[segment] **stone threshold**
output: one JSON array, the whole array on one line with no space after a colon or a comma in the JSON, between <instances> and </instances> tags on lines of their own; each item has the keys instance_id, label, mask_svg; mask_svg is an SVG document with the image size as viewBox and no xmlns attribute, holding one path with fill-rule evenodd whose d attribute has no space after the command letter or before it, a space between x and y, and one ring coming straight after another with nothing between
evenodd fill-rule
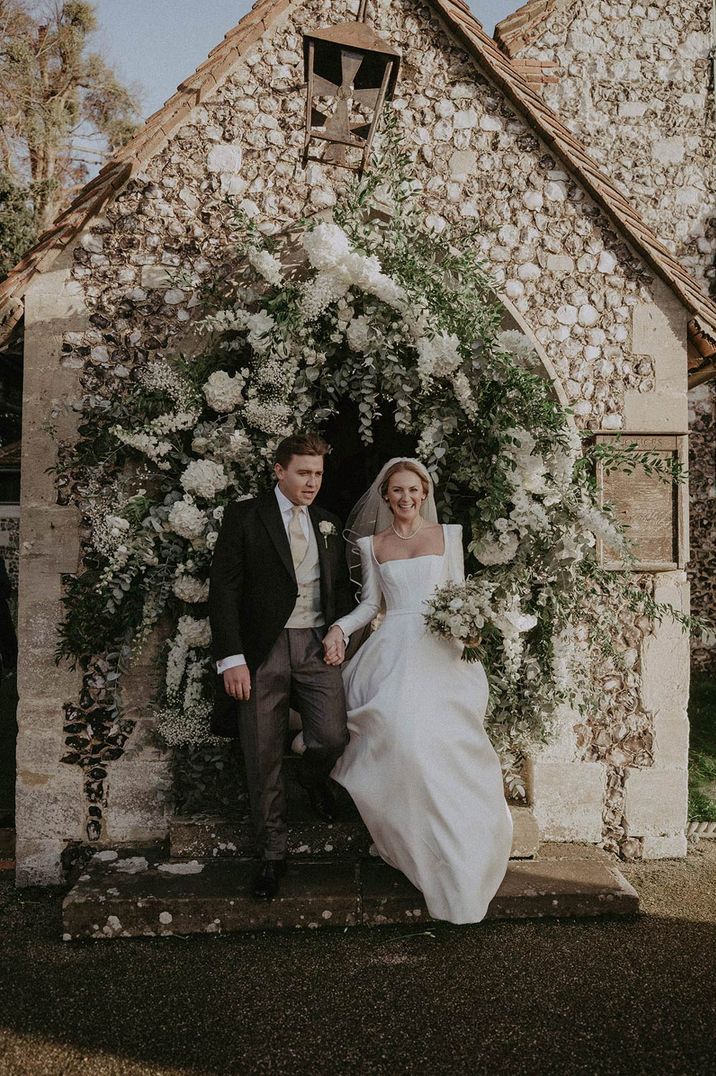
<instances>
[{"instance_id":1,"label":"stone threshold","mask_svg":"<svg viewBox=\"0 0 716 1076\"><path fill-rule=\"evenodd\" d=\"M260 904L246 894L257 865L253 861L222 858L206 860L161 860L106 850L95 855L63 901L63 940L245 932L258 930L430 925L435 922L428 914L420 893L401 874L377 859L317 861L292 860L277 900ZM562 918L633 914L639 911L639 895L614 865L608 853L589 845L541 844L537 858L530 861L510 861L505 878L489 906L485 919Z\"/></svg>"},{"instance_id":2,"label":"stone threshold","mask_svg":"<svg viewBox=\"0 0 716 1076\"><path fill-rule=\"evenodd\" d=\"M289 856L295 859L349 857L367 856L371 845L371 838L360 817L351 803L343 804L340 817L333 824L318 822L307 809L304 801L290 802L288 849ZM248 816L238 814L234 817L207 814L172 818L169 829L169 845L172 858L247 858L252 856L253 842L251 826ZM519 859L534 857L539 845L539 830L530 807L510 805L513 824L513 841L511 857Z\"/></svg>"}]
</instances>

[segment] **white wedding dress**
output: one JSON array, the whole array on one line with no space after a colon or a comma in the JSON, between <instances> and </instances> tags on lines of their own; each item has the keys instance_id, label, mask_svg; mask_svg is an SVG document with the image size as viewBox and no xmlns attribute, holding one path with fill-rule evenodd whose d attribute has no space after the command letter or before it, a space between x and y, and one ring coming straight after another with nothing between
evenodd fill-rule
<instances>
[{"instance_id":1,"label":"white wedding dress","mask_svg":"<svg viewBox=\"0 0 716 1076\"><path fill-rule=\"evenodd\" d=\"M461 526L443 525L445 553L377 563L371 536L359 539L363 580L360 605L337 622L348 635L374 620L385 597L386 614L381 625L343 668L351 740L330 775L350 793L382 857L421 890L431 917L457 923L480 922L505 875L512 846L512 819L504 794L500 761L482 725L488 698L487 677L481 664L461 661L462 644L437 637L425 626L423 603L442 582L464 579Z\"/></svg>"}]
</instances>

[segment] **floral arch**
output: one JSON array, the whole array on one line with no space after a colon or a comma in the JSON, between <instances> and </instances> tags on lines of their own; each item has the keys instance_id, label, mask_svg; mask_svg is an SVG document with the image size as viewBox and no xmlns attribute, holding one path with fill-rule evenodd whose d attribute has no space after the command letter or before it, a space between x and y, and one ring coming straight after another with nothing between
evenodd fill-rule
<instances>
[{"instance_id":1,"label":"floral arch","mask_svg":"<svg viewBox=\"0 0 716 1076\"><path fill-rule=\"evenodd\" d=\"M589 706L589 690L577 692L573 666L587 662L591 644L607 647L619 602L639 603L651 615L663 615L644 591L601 571L594 554L596 536L626 554L624 537L607 511L599 509L591 469L595 448L585 453L554 370L508 299L495 301L496 285L474 254L469 234L436 236L427 228L410 180L396 168L374 173L353 187L329 219L307 222L283 239L266 237L248 219L237 219L237 266L205 293L206 316L196 326L206 343L197 353L149 364L133 373L121 398L86 399L80 440L64 464L76 483L89 529L84 573L68 581L59 656L80 661L99 690L112 686L119 720L122 677L162 619L169 625L157 698L158 730L167 745L192 749L210 743L208 723L214 679L206 604L212 552L227 501L254 495L270 483L274 447L285 434L304 425L322 430L343 397L354 401L363 444L370 444L385 401L390 402L397 431L415 439L417 453L435 477L442 518L464 524L468 585L437 596L427 619L432 630L466 639L480 629L480 651L490 682L489 726L510 788L520 794L520 762L535 744L549 739L556 708L563 702Z\"/></svg>"}]
</instances>

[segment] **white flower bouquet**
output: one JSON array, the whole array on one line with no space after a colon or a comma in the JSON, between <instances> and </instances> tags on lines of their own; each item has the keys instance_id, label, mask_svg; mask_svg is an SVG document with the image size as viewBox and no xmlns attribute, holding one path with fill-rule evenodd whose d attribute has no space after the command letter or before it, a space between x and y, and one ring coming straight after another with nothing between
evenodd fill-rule
<instances>
[{"instance_id":1,"label":"white flower bouquet","mask_svg":"<svg viewBox=\"0 0 716 1076\"><path fill-rule=\"evenodd\" d=\"M432 597L426 604L428 610L425 615L426 624L433 633L443 638L459 641L464 644L462 659L466 661L475 661L480 659L482 655L481 647L483 631L489 618L490 604L492 593L489 585L472 579L463 583L449 583L437 589Z\"/></svg>"},{"instance_id":2,"label":"white flower bouquet","mask_svg":"<svg viewBox=\"0 0 716 1076\"><path fill-rule=\"evenodd\" d=\"M458 640L464 644L462 659L470 662L484 659L486 654L485 642L490 634L500 639L504 667L512 677L518 674L522 664L523 646L522 636L531 631L538 623L537 617L520 609L518 595L501 596L495 584L487 580L469 578L463 583L451 582L437 589L427 604L426 623L431 631L443 638Z\"/></svg>"}]
</instances>

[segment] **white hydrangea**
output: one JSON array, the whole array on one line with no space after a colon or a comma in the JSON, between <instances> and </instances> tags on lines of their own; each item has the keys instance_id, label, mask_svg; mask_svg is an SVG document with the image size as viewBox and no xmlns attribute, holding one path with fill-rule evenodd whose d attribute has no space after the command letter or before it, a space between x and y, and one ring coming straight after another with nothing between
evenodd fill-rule
<instances>
[{"instance_id":1,"label":"white hydrangea","mask_svg":"<svg viewBox=\"0 0 716 1076\"><path fill-rule=\"evenodd\" d=\"M366 255L352 251L338 263L337 268L349 283L354 284L362 290L371 290L381 277L381 265L376 255Z\"/></svg>"},{"instance_id":2,"label":"white hydrangea","mask_svg":"<svg viewBox=\"0 0 716 1076\"><path fill-rule=\"evenodd\" d=\"M281 264L275 257L265 250L253 248L248 253L248 259L253 268L271 285L277 285L281 283L282 279L282 269Z\"/></svg>"},{"instance_id":3,"label":"white hydrangea","mask_svg":"<svg viewBox=\"0 0 716 1076\"><path fill-rule=\"evenodd\" d=\"M352 285L375 296L392 307L402 312L408 299L404 288L382 271L379 259L374 255L367 255L353 250L348 237L336 224L323 223L305 235L303 241L311 265L319 271L315 279L306 285L302 311L307 320L314 320L330 303L339 300Z\"/></svg>"},{"instance_id":4,"label":"white hydrangea","mask_svg":"<svg viewBox=\"0 0 716 1076\"><path fill-rule=\"evenodd\" d=\"M379 299L399 312L403 313L408 299L405 289L386 274L380 273L372 279L365 289Z\"/></svg>"},{"instance_id":5,"label":"white hydrangea","mask_svg":"<svg viewBox=\"0 0 716 1076\"><path fill-rule=\"evenodd\" d=\"M303 246L307 253L311 266L320 271L333 269L346 257L351 253L350 241L345 233L338 225L325 221L303 235Z\"/></svg>"},{"instance_id":6,"label":"white hydrangea","mask_svg":"<svg viewBox=\"0 0 716 1076\"><path fill-rule=\"evenodd\" d=\"M243 401L242 393L246 382L246 377L243 371L232 376L225 371L219 370L212 373L203 386L202 391L209 407L219 413L231 412L240 406Z\"/></svg>"},{"instance_id":7,"label":"white hydrangea","mask_svg":"<svg viewBox=\"0 0 716 1076\"><path fill-rule=\"evenodd\" d=\"M207 524L207 519L205 515L196 505L192 497L186 495L182 500L176 501L172 506L168 516L167 523L171 530L182 537L192 540L202 536Z\"/></svg>"},{"instance_id":8,"label":"white hydrangea","mask_svg":"<svg viewBox=\"0 0 716 1076\"><path fill-rule=\"evenodd\" d=\"M195 460L188 465L181 476L180 480L181 484L186 491L208 500L213 499L217 493L225 489L229 483L229 479L222 465L209 460Z\"/></svg>"},{"instance_id":9,"label":"white hydrangea","mask_svg":"<svg viewBox=\"0 0 716 1076\"><path fill-rule=\"evenodd\" d=\"M201 603L208 601L209 585L208 580L203 581L193 576L182 573L176 576L173 582L173 592L177 598L188 603Z\"/></svg>"},{"instance_id":10,"label":"white hydrangea","mask_svg":"<svg viewBox=\"0 0 716 1076\"><path fill-rule=\"evenodd\" d=\"M517 534L513 531L499 533L499 536L493 535L484 535L475 545L473 551L478 560L485 565L505 564L513 560L519 547L519 539Z\"/></svg>"},{"instance_id":11,"label":"white hydrangea","mask_svg":"<svg viewBox=\"0 0 716 1076\"><path fill-rule=\"evenodd\" d=\"M191 648L208 646L211 641L210 623L208 618L197 619L187 615L179 617L178 624L178 635L184 644Z\"/></svg>"},{"instance_id":12,"label":"white hydrangea","mask_svg":"<svg viewBox=\"0 0 716 1076\"><path fill-rule=\"evenodd\" d=\"M459 367L461 360L459 349L459 338L454 334L450 334L443 331L432 338L423 337L418 340L416 346L418 357L417 363L419 375L423 384L427 385L432 377L447 377Z\"/></svg>"}]
</instances>

